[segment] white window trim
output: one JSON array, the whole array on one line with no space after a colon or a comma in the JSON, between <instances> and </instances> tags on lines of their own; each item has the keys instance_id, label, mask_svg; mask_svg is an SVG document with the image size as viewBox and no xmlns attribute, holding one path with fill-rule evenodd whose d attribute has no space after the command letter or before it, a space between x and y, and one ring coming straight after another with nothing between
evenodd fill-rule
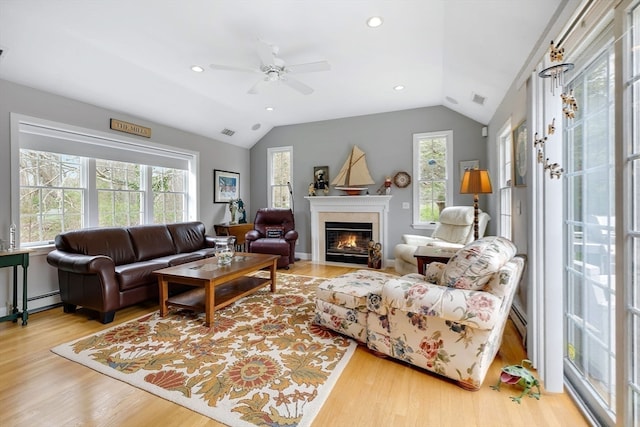
<instances>
[{"instance_id":1,"label":"white window trim","mask_svg":"<svg viewBox=\"0 0 640 427\"><path fill-rule=\"evenodd\" d=\"M498 201L499 207L498 211L499 219L498 221L499 235L503 236L507 235L510 240L513 235L513 206L510 206L510 228L506 234L502 227L502 221L505 210L503 205L502 207L502 190L507 189L511 194L509 198L511 201L513 196L512 192L513 174L512 172L507 179L507 185L503 186L503 178L502 174L505 167L505 160L503 156L504 150L502 149L510 149L511 157L510 162L511 170L513 170L513 154L512 147L503 147L504 140L510 136L513 138L512 131L511 119L510 117L500 129L496 137L497 151L499 158L498 195L499 193ZM511 139L511 145L513 145L513 139Z\"/></svg>"},{"instance_id":2,"label":"white window trim","mask_svg":"<svg viewBox=\"0 0 640 427\"><path fill-rule=\"evenodd\" d=\"M293 173L293 146L282 146L280 147L271 147L267 149L267 176L268 178L266 183L267 187L267 206L273 207L272 198L273 174L273 154L280 152L290 152L290 169L289 173L290 179L292 179ZM291 201L293 205L293 200L291 200Z\"/></svg>"},{"instance_id":3,"label":"white window trim","mask_svg":"<svg viewBox=\"0 0 640 427\"><path fill-rule=\"evenodd\" d=\"M199 158L198 152L161 144L151 140L147 143L135 139L106 132L76 126L15 113L10 113L11 138L11 164L15 165L11 171L11 222L18 224L20 216L20 173L18 165L20 164L20 131L22 126L31 125L57 132L68 133L71 139L77 141L81 139L93 144L107 146L115 150L120 146L130 151L137 151L141 153L151 153L155 151L167 156L172 153L185 159L188 164L188 181L187 214L188 220L196 220L199 210L199 184L198 180ZM94 225L94 214L85 208L90 225ZM95 188L89 188L89 196L85 198L87 204L90 197L97 197ZM16 240L20 242L20 236L16 235Z\"/></svg>"},{"instance_id":4,"label":"white window trim","mask_svg":"<svg viewBox=\"0 0 640 427\"><path fill-rule=\"evenodd\" d=\"M420 214L419 197L420 155L419 157L419 141L422 139L432 138L442 136L446 137L446 148L447 176L445 177L446 183L446 198L450 203L453 201L454 189L454 183L458 181L453 178L454 171L453 154L453 130L446 130L444 131L438 131L413 134L413 174L414 178L413 193L413 197L412 228L417 229L433 230L437 226L436 222L425 223L419 221Z\"/></svg>"}]
</instances>

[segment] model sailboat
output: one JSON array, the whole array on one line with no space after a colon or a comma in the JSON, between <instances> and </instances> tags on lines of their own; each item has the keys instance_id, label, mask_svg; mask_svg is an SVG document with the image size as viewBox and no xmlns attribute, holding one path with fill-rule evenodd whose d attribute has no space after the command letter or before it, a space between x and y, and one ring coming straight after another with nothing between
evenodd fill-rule
<instances>
[{"instance_id":1,"label":"model sailboat","mask_svg":"<svg viewBox=\"0 0 640 427\"><path fill-rule=\"evenodd\" d=\"M331 185L334 185L336 189L344 191L349 195L359 195L363 190L367 190L367 185L375 184L369 173L365 157L365 153L356 146L354 146L349 156L337 176L332 180Z\"/></svg>"}]
</instances>

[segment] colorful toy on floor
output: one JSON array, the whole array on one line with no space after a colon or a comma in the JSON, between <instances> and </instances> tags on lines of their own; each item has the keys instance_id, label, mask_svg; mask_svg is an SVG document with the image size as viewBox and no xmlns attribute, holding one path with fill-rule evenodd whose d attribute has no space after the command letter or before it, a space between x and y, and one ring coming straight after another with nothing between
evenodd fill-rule
<instances>
[{"instance_id":1,"label":"colorful toy on floor","mask_svg":"<svg viewBox=\"0 0 640 427\"><path fill-rule=\"evenodd\" d=\"M524 368L525 361L532 367L532 362L527 359L523 359L520 365L510 365L503 367L500 377L497 384L490 387L493 389L499 391L501 383L516 385L525 388L520 395L511 397L511 400L519 404L523 396L527 395L536 399L539 400L540 394L539 382L528 369ZM533 393L532 389L535 385L538 393Z\"/></svg>"}]
</instances>

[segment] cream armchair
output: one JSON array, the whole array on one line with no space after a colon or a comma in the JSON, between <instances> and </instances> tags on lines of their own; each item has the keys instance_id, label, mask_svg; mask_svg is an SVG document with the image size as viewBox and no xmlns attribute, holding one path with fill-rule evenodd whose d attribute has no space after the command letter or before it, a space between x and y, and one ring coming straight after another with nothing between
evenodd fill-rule
<instances>
[{"instance_id":1,"label":"cream armchair","mask_svg":"<svg viewBox=\"0 0 640 427\"><path fill-rule=\"evenodd\" d=\"M418 235L406 234L402 236L403 242L394 247L395 269L401 275L413 273L417 273L417 261L414 254L418 246L426 246L433 247L433 253L429 256L450 258L461 248L474 240L474 232L473 228L474 210L473 206L451 206L443 209L440 215L439 222L433 232L431 237ZM479 216L479 237L483 237L490 217L487 213L480 211Z\"/></svg>"}]
</instances>

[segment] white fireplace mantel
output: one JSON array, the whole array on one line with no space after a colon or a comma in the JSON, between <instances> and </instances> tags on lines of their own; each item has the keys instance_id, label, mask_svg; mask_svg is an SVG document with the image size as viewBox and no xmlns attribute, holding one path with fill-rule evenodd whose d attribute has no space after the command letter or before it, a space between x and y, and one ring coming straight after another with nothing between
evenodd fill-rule
<instances>
[{"instance_id":1,"label":"white fireplace mantel","mask_svg":"<svg viewBox=\"0 0 640 427\"><path fill-rule=\"evenodd\" d=\"M388 214L391 195L367 195L365 196L308 196L304 198L310 202L311 222L311 246L313 262L325 262L324 247L324 222L329 221L348 221L352 219L361 222L369 221L373 223L373 239L381 243L384 251L388 240Z\"/></svg>"}]
</instances>

